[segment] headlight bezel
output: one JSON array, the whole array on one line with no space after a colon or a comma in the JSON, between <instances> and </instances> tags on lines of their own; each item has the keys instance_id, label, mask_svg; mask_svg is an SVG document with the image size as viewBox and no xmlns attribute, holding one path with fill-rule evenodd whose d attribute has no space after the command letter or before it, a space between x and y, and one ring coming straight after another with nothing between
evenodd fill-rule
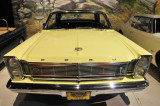
<instances>
[{"instance_id":1,"label":"headlight bezel","mask_svg":"<svg viewBox=\"0 0 160 106\"><path fill-rule=\"evenodd\" d=\"M22 80L24 78L23 73L22 66L19 60L14 56L6 56L3 58L5 63L8 70L8 72L12 80L14 79L15 80ZM13 66L14 65L16 66Z\"/></svg>"},{"instance_id":2,"label":"headlight bezel","mask_svg":"<svg viewBox=\"0 0 160 106\"><path fill-rule=\"evenodd\" d=\"M152 55L141 55L140 59L138 59L138 61L136 63L134 67L133 76L135 78L140 78L145 77L146 73L147 73L150 66L151 62L153 58Z\"/></svg>"}]
</instances>

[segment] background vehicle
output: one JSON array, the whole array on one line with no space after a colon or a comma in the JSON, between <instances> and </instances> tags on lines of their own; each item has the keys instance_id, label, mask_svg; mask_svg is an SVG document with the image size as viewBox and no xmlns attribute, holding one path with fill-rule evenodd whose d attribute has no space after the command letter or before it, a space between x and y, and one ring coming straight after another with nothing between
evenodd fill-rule
<instances>
[{"instance_id":1,"label":"background vehicle","mask_svg":"<svg viewBox=\"0 0 160 106\"><path fill-rule=\"evenodd\" d=\"M160 41L160 15L157 15L146 14L142 15L136 15L130 19L127 23L121 24L120 27L121 29L118 31L127 37L148 51L153 55L153 58L152 63L156 66L160 68L160 45L159 47Z\"/></svg>"},{"instance_id":2,"label":"background vehicle","mask_svg":"<svg viewBox=\"0 0 160 106\"><path fill-rule=\"evenodd\" d=\"M148 80L144 77L149 67L152 56L151 54L136 44L112 29L109 21L107 17L103 12L99 11L92 11L74 10L72 11L60 11L54 12L49 15L48 19L44 25L44 30L34 35L26 41L5 55L4 59L10 75L11 75L11 79L7 82L7 88L15 92L22 93L32 93L51 94L60 95L67 98L69 100L88 100L92 96L103 94L118 93L132 91L137 91L145 89L148 85Z\"/></svg>"},{"instance_id":3,"label":"background vehicle","mask_svg":"<svg viewBox=\"0 0 160 106\"><path fill-rule=\"evenodd\" d=\"M5 54L18 45L23 42L26 38L25 26L24 26L17 28L14 27L10 28L9 29L7 21L4 19L0 19L1 25L2 23L2 22L6 24L6 27L0 27L0 65L3 61L3 58L4 54Z\"/></svg>"}]
</instances>

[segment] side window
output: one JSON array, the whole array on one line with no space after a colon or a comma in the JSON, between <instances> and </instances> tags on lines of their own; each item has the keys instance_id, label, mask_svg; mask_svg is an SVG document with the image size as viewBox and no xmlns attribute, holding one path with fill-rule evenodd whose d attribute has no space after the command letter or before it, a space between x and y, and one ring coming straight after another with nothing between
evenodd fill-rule
<instances>
[{"instance_id":1,"label":"side window","mask_svg":"<svg viewBox=\"0 0 160 106\"><path fill-rule=\"evenodd\" d=\"M101 13L100 16L100 23L105 26L108 27L108 24L105 18Z\"/></svg>"},{"instance_id":2,"label":"side window","mask_svg":"<svg viewBox=\"0 0 160 106\"><path fill-rule=\"evenodd\" d=\"M48 26L48 28L52 28L55 24L56 16L56 14L53 14L49 21Z\"/></svg>"},{"instance_id":3,"label":"side window","mask_svg":"<svg viewBox=\"0 0 160 106\"><path fill-rule=\"evenodd\" d=\"M133 18L131 25L132 27L136 28L138 20L140 17L137 17L137 16Z\"/></svg>"},{"instance_id":4,"label":"side window","mask_svg":"<svg viewBox=\"0 0 160 106\"><path fill-rule=\"evenodd\" d=\"M153 23L154 19L153 18L149 18L148 22L149 20L148 25L148 33L153 33Z\"/></svg>"},{"instance_id":5,"label":"side window","mask_svg":"<svg viewBox=\"0 0 160 106\"><path fill-rule=\"evenodd\" d=\"M145 17L141 17L137 20L136 21L133 26L133 27L137 29L148 33L152 33L152 29L153 19Z\"/></svg>"}]
</instances>

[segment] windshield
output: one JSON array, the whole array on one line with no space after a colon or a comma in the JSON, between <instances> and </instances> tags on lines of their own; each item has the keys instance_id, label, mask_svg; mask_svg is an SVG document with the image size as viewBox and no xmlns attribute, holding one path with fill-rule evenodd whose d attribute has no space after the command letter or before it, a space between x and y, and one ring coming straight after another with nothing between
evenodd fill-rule
<instances>
[{"instance_id":1,"label":"windshield","mask_svg":"<svg viewBox=\"0 0 160 106\"><path fill-rule=\"evenodd\" d=\"M160 33L160 18L159 18L157 19L156 20L156 33Z\"/></svg>"},{"instance_id":2,"label":"windshield","mask_svg":"<svg viewBox=\"0 0 160 106\"><path fill-rule=\"evenodd\" d=\"M57 13L50 15L49 19L48 20L46 25L46 29L59 29L63 28L68 29L89 29L93 28L104 29L110 28L110 24L108 20L106 18L104 14L98 13L82 13L76 12L72 12L70 13Z\"/></svg>"}]
</instances>

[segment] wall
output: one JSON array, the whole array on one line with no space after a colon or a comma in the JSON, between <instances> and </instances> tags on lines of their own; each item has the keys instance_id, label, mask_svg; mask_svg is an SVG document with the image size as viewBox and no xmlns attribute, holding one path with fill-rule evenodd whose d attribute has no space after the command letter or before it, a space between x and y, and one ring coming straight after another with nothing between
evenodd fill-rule
<instances>
[{"instance_id":1,"label":"wall","mask_svg":"<svg viewBox=\"0 0 160 106\"><path fill-rule=\"evenodd\" d=\"M11 0L2 0L4 1L0 3L0 19L6 19L8 23L9 27L14 27L14 23L13 14ZM0 27L3 27L1 26L6 27L6 24L2 21L0 21Z\"/></svg>"},{"instance_id":2,"label":"wall","mask_svg":"<svg viewBox=\"0 0 160 106\"><path fill-rule=\"evenodd\" d=\"M36 33L39 29L39 23L34 19L35 17L36 16L40 14L45 16L45 18L41 24L46 21L47 17L48 16L50 12L60 10L76 10L80 9L85 10L96 10L105 12L109 18L115 29L119 27L119 23L124 22L126 22L129 18L135 14L141 14L139 13L147 14L151 14L149 13L155 14L153 13L160 14L160 0L12 0L13 10L15 21L15 25L18 26L25 24L26 24L27 28L27 32L29 36L30 36ZM41 27L42 29L42 24Z\"/></svg>"}]
</instances>

